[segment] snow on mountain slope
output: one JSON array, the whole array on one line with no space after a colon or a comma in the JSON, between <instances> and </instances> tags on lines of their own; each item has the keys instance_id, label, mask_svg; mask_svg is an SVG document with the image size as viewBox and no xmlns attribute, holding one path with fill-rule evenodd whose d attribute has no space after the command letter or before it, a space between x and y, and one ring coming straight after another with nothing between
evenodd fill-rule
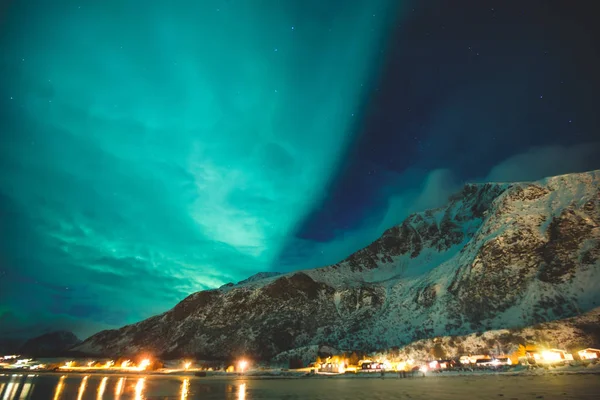
<instances>
[{"instance_id":1,"label":"snow on mountain slope","mask_svg":"<svg viewBox=\"0 0 600 400\"><path fill-rule=\"evenodd\" d=\"M418 360L424 360L431 357L431 350L435 348L444 355L439 358L451 358L469 354L484 354L491 351L497 355L501 354L508 355L517 352L519 345L533 344L546 348L559 348L574 352L587 347L596 347L600 342L600 306L584 314L571 318L542 323L522 328L512 329L502 329L473 333L462 336L446 336L419 340L408 345L398 351L398 358L405 360L410 358Z\"/></svg>"},{"instance_id":2,"label":"snow on mountain slope","mask_svg":"<svg viewBox=\"0 0 600 400\"><path fill-rule=\"evenodd\" d=\"M238 281L238 285L243 285L249 283L266 280L267 279L276 277L282 275L280 272L260 272L246 279L239 282Z\"/></svg>"},{"instance_id":3,"label":"snow on mountain slope","mask_svg":"<svg viewBox=\"0 0 600 400\"><path fill-rule=\"evenodd\" d=\"M369 351L403 345L420 339L449 335L463 335L478 331L519 327L581 314L600 305L600 292L596 289L600 281L600 171L549 178L533 183L467 185L443 207L411 215L401 224L389 229L376 241L336 265L263 278L220 289L195 293L164 314L116 330L100 332L75 349L91 353L120 354L145 350L164 355L196 355L206 358L224 358L243 353L268 359L281 352L304 346L328 345L336 348Z\"/></svg>"}]
</instances>

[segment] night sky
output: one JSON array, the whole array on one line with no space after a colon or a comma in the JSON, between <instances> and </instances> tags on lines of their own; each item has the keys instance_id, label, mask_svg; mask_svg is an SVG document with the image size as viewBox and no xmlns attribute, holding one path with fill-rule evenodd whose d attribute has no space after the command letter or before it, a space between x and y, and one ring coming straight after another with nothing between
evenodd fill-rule
<instances>
[{"instance_id":1,"label":"night sky","mask_svg":"<svg viewBox=\"0 0 600 400\"><path fill-rule=\"evenodd\" d=\"M55 329L71 329L82 338L101 329L121 326L169 309L188 294L239 280L259 271L288 271L332 264L377 238L385 230L413 212L440 205L466 182L532 180L552 175L600 168L600 101L600 36L592 2L539 1L247 0L144 2L121 0L96 1L2 1L0 12L0 336L28 336Z\"/></svg>"}]
</instances>

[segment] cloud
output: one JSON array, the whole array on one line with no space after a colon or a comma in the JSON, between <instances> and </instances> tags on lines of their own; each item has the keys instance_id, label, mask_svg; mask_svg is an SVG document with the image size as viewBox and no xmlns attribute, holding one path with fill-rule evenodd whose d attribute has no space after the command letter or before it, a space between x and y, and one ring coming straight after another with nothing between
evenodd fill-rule
<instances>
[{"instance_id":1,"label":"cloud","mask_svg":"<svg viewBox=\"0 0 600 400\"><path fill-rule=\"evenodd\" d=\"M289 270L334 264L342 260L357 250L366 246L381 236L386 229L399 224L412 213L439 207L447 204L449 197L459 191L465 182L448 167L427 172L421 170L409 169L400 174L389 174L383 189L377 194L381 199L380 203L387 204L385 213L375 209L375 214L384 216L377 219L365 218L366 223L360 228L350 231L338 231L334 239L325 243L298 238L292 238L278 261L280 269ZM537 146L509 157L492 167L485 177L474 177L468 182L510 182L533 181L561 174L583 172L598 168L597 154L600 154L600 143L593 142L566 146Z\"/></svg>"},{"instance_id":2,"label":"cloud","mask_svg":"<svg viewBox=\"0 0 600 400\"><path fill-rule=\"evenodd\" d=\"M545 177L569 173L582 172L598 168L598 154L600 154L600 142L593 142L570 145L561 145L532 147L527 151L510 157L492 168L484 181L493 182L503 181L508 182L531 181L541 179Z\"/></svg>"},{"instance_id":3,"label":"cloud","mask_svg":"<svg viewBox=\"0 0 600 400\"><path fill-rule=\"evenodd\" d=\"M375 240L387 229L400 223L411 213L441 206L445 204L450 196L461 188L461 183L449 169L439 169L428 172L421 170L410 169L400 174L389 174L382 190L377 194L380 198L379 204L384 204L384 210L375 210L378 218L365 217L363 226L354 230L338 230L334 239L327 242L318 242L296 237L291 239L275 264L281 269L288 270L311 268L337 263L359 249L366 246Z\"/></svg>"}]
</instances>

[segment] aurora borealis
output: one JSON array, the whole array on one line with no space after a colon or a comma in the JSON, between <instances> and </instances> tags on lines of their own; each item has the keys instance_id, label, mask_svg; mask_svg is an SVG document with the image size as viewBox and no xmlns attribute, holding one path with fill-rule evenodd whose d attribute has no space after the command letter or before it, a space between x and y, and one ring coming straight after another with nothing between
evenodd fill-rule
<instances>
[{"instance_id":1,"label":"aurora borealis","mask_svg":"<svg viewBox=\"0 0 600 400\"><path fill-rule=\"evenodd\" d=\"M599 122L592 103L600 84L593 72L598 66L598 46L587 30L589 20L544 19L546 25L537 25L538 1L522 7L523 12L481 5L466 11L435 1L428 5L387 0L353 1L248 0L151 2L121 1L83 2L61 0L51 1L9 2L0 15L0 115L2 126L0 146L0 334L16 335L66 327L83 337L102 328L121 326L164 311L192 292L220 286L261 271L287 271L335 262L366 244L411 211L438 205L466 181L538 179L547 175L599 168L597 136Z\"/></svg>"}]
</instances>

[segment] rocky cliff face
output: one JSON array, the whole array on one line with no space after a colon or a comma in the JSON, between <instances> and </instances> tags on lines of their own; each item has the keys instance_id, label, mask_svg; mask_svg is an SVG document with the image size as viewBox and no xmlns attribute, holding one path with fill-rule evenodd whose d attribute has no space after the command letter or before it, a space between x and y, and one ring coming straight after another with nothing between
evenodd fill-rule
<instances>
[{"instance_id":1,"label":"rocky cliff face","mask_svg":"<svg viewBox=\"0 0 600 400\"><path fill-rule=\"evenodd\" d=\"M600 305L600 188L600 170L587 173L559 176L532 183L467 185L444 207L411 215L401 224L386 231L378 240L335 265L283 275L264 276L213 290L192 294L168 312L120 329L100 332L74 349L90 353L119 354L146 351L164 355L196 355L207 358L223 358L243 353L268 359L281 352L304 346L329 345L336 348L373 351L436 336L463 335L477 331L518 327L579 315Z\"/></svg>"}]
</instances>

